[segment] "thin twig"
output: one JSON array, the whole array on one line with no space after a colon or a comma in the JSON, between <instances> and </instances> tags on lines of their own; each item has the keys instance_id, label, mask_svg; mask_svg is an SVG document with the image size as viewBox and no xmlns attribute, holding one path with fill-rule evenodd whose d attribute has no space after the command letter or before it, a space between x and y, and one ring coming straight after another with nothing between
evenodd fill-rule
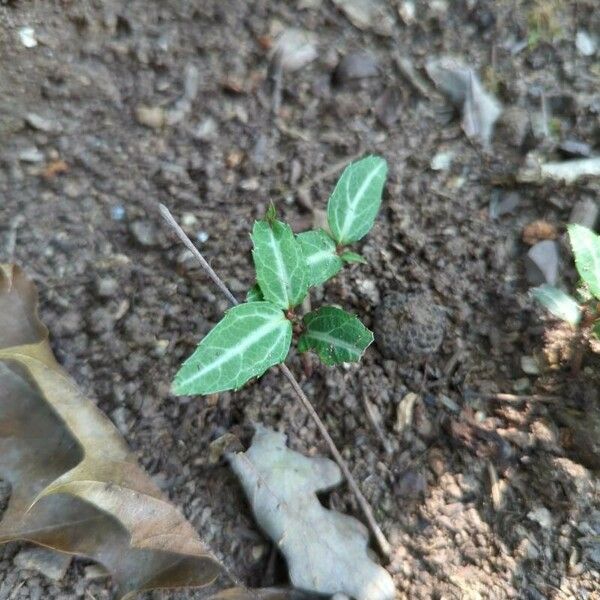
<instances>
[{"instance_id":1,"label":"thin twig","mask_svg":"<svg viewBox=\"0 0 600 600\"><path fill-rule=\"evenodd\" d=\"M391 553L391 547L375 519L371 506L361 492L359 487L321 419L295 377L286 365L282 363L279 368L283 375L287 378L298 398L316 425L328 446L331 453L346 479L351 490L355 497L373 535L383 555L387 558ZM207 272L212 280L234 306L238 304L238 302L226 285L213 270L176 221L166 206L160 204L159 208L164 219L173 229L180 239L199 261L202 266Z\"/></svg>"},{"instance_id":2,"label":"thin twig","mask_svg":"<svg viewBox=\"0 0 600 600\"><path fill-rule=\"evenodd\" d=\"M534 401L541 402L547 402L551 403L560 401L563 399L559 396L545 395L536 394L530 395L519 395L507 393L496 393L492 394L486 395L484 397L489 400L503 401L508 402Z\"/></svg>"},{"instance_id":3,"label":"thin twig","mask_svg":"<svg viewBox=\"0 0 600 600\"><path fill-rule=\"evenodd\" d=\"M278 367L290 383L296 394L317 426L321 434L325 440L335 460L342 471L346 479L351 490L356 497L357 501L382 553L388 558L391 552L391 547L377 523L373 514L371 506L361 492L359 487L321 419L310 401L304 393L300 385L292 373L286 365L283 363Z\"/></svg>"},{"instance_id":4,"label":"thin twig","mask_svg":"<svg viewBox=\"0 0 600 600\"><path fill-rule=\"evenodd\" d=\"M158 204L161 214L165 220L173 229L182 242L200 263L211 279L233 305L237 305L238 302L231 292L194 245L176 221L166 206L162 204Z\"/></svg>"}]
</instances>

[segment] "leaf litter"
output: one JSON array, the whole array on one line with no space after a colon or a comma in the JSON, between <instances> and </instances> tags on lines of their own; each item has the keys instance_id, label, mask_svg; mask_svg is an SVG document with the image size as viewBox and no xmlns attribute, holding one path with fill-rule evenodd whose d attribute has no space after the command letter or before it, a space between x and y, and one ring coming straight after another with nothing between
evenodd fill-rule
<instances>
[{"instance_id":1,"label":"leaf litter","mask_svg":"<svg viewBox=\"0 0 600 600\"><path fill-rule=\"evenodd\" d=\"M486 92L481 82L473 69L458 59L446 56L429 60L425 67L427 73L436 86L456 107L461 109L462 117L462 127L467 137L480 141L485 148L490 146L495 124L502 112L502 104L491 94Z\"/></svg>"},{"instance_id":2,"label":"leaf litter","mask_svg":"<svg viewBox=\"0 0 600 600\"><path fill-rule=\"evenodd\" d=\"M259 525L276 544L286 558L292 585L300 589L325 594L344 593L358 600L390 600L395 597L395 586L388 572L372 560L367 553L368 531L356 518L325 508L315 494L327 491L341 483L343 479L339 468L332 460L325 458L309 458L286 447L286 436L258 424L251 447L244 453L229 454L228 458L245 491Z\"/></svg>"},{"instance_id":3,"label":"leaf litter","mask_svg":"<svg viewBox=\"0 0 600 600\"><path fill-rule=\"evenodd\" d=\"M137 464L135 458L112 423L77 387L55 360L50 347L48 330L37 317L37 293L34 285L17 266L4 264L0 268L0 479L9 483L11 492L7 507L0 520L0 544L12 541L27 541L68 554L80 555L103 564L115 580L118 597L130 597L141 591L163 588L206 587L204 597L223 587L228 577L220 563L212 556L191 525ZM239 599L266 597L285 598L287 593L266 590L254 592L243 588L236 592Z\"/></svg>"}]
</instances>

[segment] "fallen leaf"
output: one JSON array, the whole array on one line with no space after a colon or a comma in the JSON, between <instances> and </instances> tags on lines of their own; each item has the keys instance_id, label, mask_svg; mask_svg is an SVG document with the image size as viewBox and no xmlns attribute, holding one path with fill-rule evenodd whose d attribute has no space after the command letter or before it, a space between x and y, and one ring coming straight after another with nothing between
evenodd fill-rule
<instances>
[{"instance_id":1,"label":"fallen leaf","mask_svg":"<svg viewBox=\"0 0 600 600\"><path fill-rule=\"evenodd\" d=\"M15 265L0 265L0 477L12 486L10 500L0 522L0 544L15 540L25 540L63 552L85 556L104 565L114 577L120 596L129 596L139 591L166 587L207 586L214 583L223 572L219 563L211 556L193 528L140 468L115 427L76 386L54 359L48 340L48 331L37 317L37 294L33 284Z\"/></svg>"},{"instance_id":2,"label":"fallen leaf","mask_svg":"<svg viewBox=\"0 0 600 600\"><path fill-rule=\"evenodd\" d=\"M276 544L286 558L292 585L311 592L326 594L344 593L358 600L390 600L395 597L395 586L388 572L370 559L367 553L368 530L354 517L323 508L315 492L328 490L342 482L342 476L337 464L326 458L308 458L287 448L285 435L258 425L251 447L245 453L229 454L229 461L243 486L259 525Z\"/></svg>"},{"instance_id":3,"label":"fallen leaf","mask_svg":"<svg viewBox=\"0 0 600 600\"><path fill-rule=\"evenodd\" d=\"M428 75L442 93L448 97L450 101L462 110L462 127L467 137L479 140L485 146L489 146L492 137L494 125L502 112L502 107L499 101L492 95L486 92L473 69L456 59L448 57L443 57L429 60L425 67Z\"/></svg>"}]
</instances>

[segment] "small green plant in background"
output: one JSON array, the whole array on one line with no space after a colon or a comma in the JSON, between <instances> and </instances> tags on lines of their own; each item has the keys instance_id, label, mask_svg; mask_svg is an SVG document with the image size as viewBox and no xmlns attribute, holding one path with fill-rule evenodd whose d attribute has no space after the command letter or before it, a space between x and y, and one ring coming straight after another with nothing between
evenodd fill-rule
<instances>
[{"instance_id":1,"label":"small green plant in background","mask_svg":"<svg viewBox=\"0 0 600 600\"><path fill-rule=\"evenodd\" d=\"M194 353L183 364L173 381L173 392L178 395L208 394L239 388L252 378L262 375L268 368L284 361L290 349L294 332L300 332L297 342L298 352L313 350L326 365L357 361L373 340L373 335L355 315L333 306L324 306L310 312L301 319L294 310L305 300L310 287L322 284L337 274L345 263L366 262L360 255L346 247L362 239L370 230L378 213L387 173L387 164L381 157L369 156L350 165L345 169L328 201L327 214L330 233L320 229L305 232L295 235L287 224L279 220L272 205L263 220L255 222L251 236L253 244L252 256L256 273L256 283L249 291L245 302L228 310L222 320L202 339Z\"/></svg>"},{"instance_id":2,"label":"small green plant in background","mask_svg":"<svg viewBox=\"0 0 600 600\"><path fill-rule=\"evenodd\" d=\"M576 298L553 286L546 284L533 289L533 296L555 316L577 328L584 329L591 328L593 333L600 338L600 313L599 309L600 293L600 237L589 229L580 225L573 224L568 226L568 231L570 242L574 255L576 268L581 279L576 291Z\"/></svg>"}]
</instances>

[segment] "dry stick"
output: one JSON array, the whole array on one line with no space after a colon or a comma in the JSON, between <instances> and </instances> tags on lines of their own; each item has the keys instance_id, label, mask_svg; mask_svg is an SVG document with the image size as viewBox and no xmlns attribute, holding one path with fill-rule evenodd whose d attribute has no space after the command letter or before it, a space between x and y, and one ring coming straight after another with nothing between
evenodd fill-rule
<instances>
[{"instance_id":1,"label":"dry stick","mask_svg":"<svg viewBox=\"0 0 600 600\"><path fill-rule=\"evenodd\" d=\"M348 484L356 499L383 555L388 558L391 553L391 546L376 521L371 507L361 491L325 426L295 377L286 365L282 363L279 368L283 375L287 378L300 401L316 425L327 444L331 453L346 479ZM173 229L179 238L198 260L213 281L233 305L239 304L237 300L194 245L176 221L166 206L159 204L161 214L165 220Z\"/></svg>"},{"instance_id":2,"label":"dry stick","mask_svg":"<svg viewBox=\"0 0 600 600\"><path fill-rule=\"evenodd\" d=\"M487 399L492 400L510 402L535 401L542 402L547 402L551 403L560 401L563 399L559 396L535 394L529 395L518 395L507 393L493 393L482 396Z\"/></svg>"}]
</instances>

